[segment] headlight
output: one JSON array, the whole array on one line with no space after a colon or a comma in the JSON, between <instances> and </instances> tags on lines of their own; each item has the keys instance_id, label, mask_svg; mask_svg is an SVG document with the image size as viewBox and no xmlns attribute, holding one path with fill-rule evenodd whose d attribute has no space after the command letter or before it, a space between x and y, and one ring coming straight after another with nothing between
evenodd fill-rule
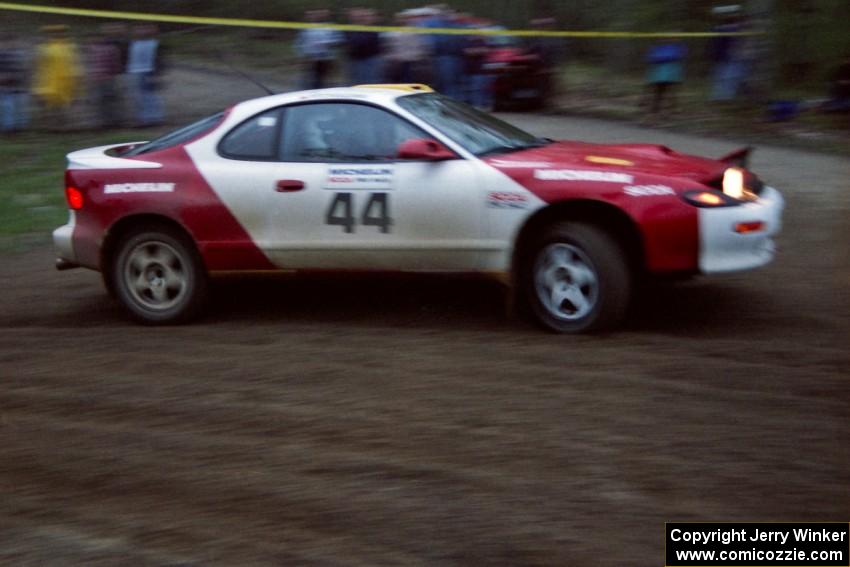
<instances>
[{"instance_id":1,"label":"headlight","mask_svg":"<svg viewBox=\"0 0 850 567\"><path fill-rule=\"evenodd\" d=\"M723 193L727 196L740 201L753 201L757 199L757 195L746 186L745 179L745 173L741 168L733 167L725 170L722 182L722 187Z\"/></svg>"},{"instance_id":2,"label":"headlight","mask_svg":"<svg viewBox=\"0 0 850 567\"><path fill-rule=\"evenodd\" d=\"M735 199L741 199L744 192L744 176L743 171L737 168L729 168L725 170L722 183L723 193Z\"/></svg>"},{"instance_id":3,"label":"headlight","mask_svg":"<svg viewBox=\"0 0 850 567\"><path fill-rule=\"evenodd\" d=\"M710 188L690 190L683 193L682 198L690 204L699 207L723 207L734 206L757 200L762 183L755 176L738 167L730 167L725 170L722 178L707 184Z\"/></svg>"},{"instance_id":4,"label":"headlight","mask_svg":"<svg viewBox=\"0 0 850 567\"><path fill-rule=\"evenodd\" d=\"M721 207L735 206L741 204L741 202L719 191L708 189L703 190L697 190L687 191L682 194L682 198L691 205L704 208Z\"/></svg>"}]
</instances>

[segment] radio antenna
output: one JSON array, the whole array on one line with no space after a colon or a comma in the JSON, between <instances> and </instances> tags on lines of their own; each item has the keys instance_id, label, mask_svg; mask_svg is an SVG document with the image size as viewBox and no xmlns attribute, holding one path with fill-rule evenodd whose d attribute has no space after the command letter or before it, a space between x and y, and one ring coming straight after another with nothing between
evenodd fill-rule
<instances>
[{"instance_id":1,"label":"radio antenna","mask_svg":"<svg viewBox=\"0 0 850 567\"><path fill-rule=\"evenodd\" d=\"M234 73L240 76L261 89L268 95L274 95L279 93L274 91L261 82L244 71L238 68L229 61L227 56L222 50L217 50L220 60Z\"/></svg>"},{"instance_id":2,"label":"radio antenna","mask_svg":"<svg viewBox=\"0 0 850 567\"><path fill-rule=\"evenodd\" d=\"M236 67L230 62L226 53L221 50L216 50L219 60L234 73L237 74L261 89L268 95L279 94L272 90L262 83L247 73ZM204 25L194 26L189 28L165 32L161 35L172 35L174 36L201 32L213 29L214 26Z\"/></svg>"}]
</instances>

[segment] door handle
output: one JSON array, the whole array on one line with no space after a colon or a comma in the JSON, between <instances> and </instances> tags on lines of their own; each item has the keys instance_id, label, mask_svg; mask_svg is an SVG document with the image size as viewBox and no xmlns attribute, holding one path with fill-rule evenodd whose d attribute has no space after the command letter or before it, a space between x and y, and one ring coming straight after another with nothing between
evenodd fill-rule
<instances>
[{"instance_id":1,"label":"door handle","mask_svg":"<svg viewBox=\"0 0 850 567\"><path fill-rule=\"evenodd\" d=\"M303 190L305 186L304 182L300 180L278 180L276 183L275 190L278 192L293 192Z\"/></svg>"}]
</instances>

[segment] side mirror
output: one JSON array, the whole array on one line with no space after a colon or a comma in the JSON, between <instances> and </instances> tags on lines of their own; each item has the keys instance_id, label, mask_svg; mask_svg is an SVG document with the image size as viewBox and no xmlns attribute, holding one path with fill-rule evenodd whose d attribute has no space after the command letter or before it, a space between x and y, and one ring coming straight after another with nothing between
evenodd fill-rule
<instances>
[{"instance_id":1,"label":"side mirror","mask_svg":"<svg viewBox=\"0 0 850 567\"><path fill-rule=\"evenodd\" d=\"M430 139L410 139L400 144L397 153L398 158L407 160L430 161L439 161L455 159L457 155L438 141Z\"/></svg>"}]
</instances>

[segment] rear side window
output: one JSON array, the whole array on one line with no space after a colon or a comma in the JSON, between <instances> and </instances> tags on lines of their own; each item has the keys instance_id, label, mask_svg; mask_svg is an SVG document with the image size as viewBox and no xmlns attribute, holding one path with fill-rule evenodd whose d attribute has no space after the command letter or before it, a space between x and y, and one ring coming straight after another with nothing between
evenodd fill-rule
<instances>
[{"instance_id":1,"label":"rear side window","mask_svg":"<svg viewBox=\"0 0 850 567\"><path fill-rule=\"evenodd\" d=\"M217 125L223 118L225 112L221 112L166 134L156 139L141 145L135 147L121 154L121 157L130 157L165 149L187 142L209 131Z\"/></svg>"},{"instance_id":2,"label":"rear side window","mask_svg":"<svg viewBox=\"0 0 850 567\"><path fill-rule=\"evenodd\" d=\"M238 125L227 134L219 144L219 152L225 157L234 159L264 161L277 159L279 144L279 137L281 113L281 109L274 109L255 116Z\"/></svg>"}]
</instances>

